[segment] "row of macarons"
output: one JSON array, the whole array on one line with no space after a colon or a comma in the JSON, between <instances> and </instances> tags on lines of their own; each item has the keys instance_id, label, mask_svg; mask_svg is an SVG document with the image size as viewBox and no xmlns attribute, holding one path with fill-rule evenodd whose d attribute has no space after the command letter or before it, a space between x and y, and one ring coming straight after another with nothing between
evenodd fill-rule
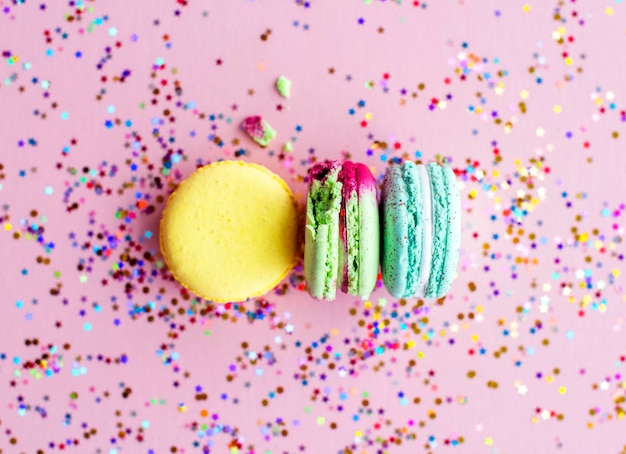
<instances>
[{"instance_id":1,"label":"row of macarons","mask_svg":"<svg viewBox=\"0 0 626 454\"><path fill-rule=\"evenodd\" d=\"M432 162L425 165L407 161L389 168L384 177L379 202L376 181L366 164L325 160L311 167L307 199L305 236L304 271L309 293L317 299L334 300L338 291L367 298L374 289L381 269L384 286L392 296L399 298L418 297L428 299L441 298L447 294L457 274L461 236L461 206L458 182L450 167Z\"/></svg>"}]
</instances>

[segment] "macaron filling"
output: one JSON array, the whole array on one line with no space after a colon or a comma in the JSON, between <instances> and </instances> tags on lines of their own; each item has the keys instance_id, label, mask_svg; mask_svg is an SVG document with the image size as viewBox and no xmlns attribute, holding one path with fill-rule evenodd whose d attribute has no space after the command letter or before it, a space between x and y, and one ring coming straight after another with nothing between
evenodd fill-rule
<instances>
[{"instance_id":1,"label":"macaron filling","mask_svg":"<svg viewBox=\"0 0 626 454\"><path fill-rule=\"evenodd\" d=\"M429 163L427 167L431 183L432 216L433 234L432 240L431 269L430 276L424 296L430 299L438 297L440 284L444 270L444 264L446 255L448 222L448 196L446 179L442 167L435 163Z\"/></svg>"}]
</instances>

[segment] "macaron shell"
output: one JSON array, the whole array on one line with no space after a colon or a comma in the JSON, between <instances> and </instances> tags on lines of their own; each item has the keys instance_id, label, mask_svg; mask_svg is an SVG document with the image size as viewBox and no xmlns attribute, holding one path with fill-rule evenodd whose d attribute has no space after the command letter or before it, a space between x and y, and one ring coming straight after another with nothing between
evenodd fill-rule
<instances>
[{"instance_id":1,"label":"macaron shell","mask_svg":"<svg viewBox=\"0 0 626 454\"><path fill-rule=\"evenodd\" d=\"M310 172L311 180L307 197L307 211L305 233L305 257L304 270L309 292L314 298L332 300L336 297L337 276L339 265L339 214L341 207L341 197L342 185L338 178L340 165L334 161L314 165Z\"/></svg>"},{"instance_id":2,"label":"macaron shell","mask_svg":"<svg viewBox=\"0 0 626 454\"><path fill-rule=\"evenodd\" d=\"M397 298L405 297L406 283L406 277L409 270L408 243L408 221L407 198L401 167L395 165L389 168L384 178L381 195L382 251L381 261L383 281L386 288L391 295Z\"/></svg>"},{"instance_id":3,"label":"macaron shell","mask_svg":"<svg viewBox=\"0 0 626 454\"><path fill-rule=\"evenodd\" d=\"M422 192L422 220L423 230L422 251L418 279L417 288L414 296L419 297L424 297L430 276L432 261L432 235L433 231L432 220L432 199L430 179L426 166L422 165L417 165L418 169Z\"/></svg>"},{"instance_id":4,"label":"macaron shell","mask_svg":"<svg viewBox=\"0 0 626 454\"><path fill-rule=\"evenodd\" d=\"M459 257L459 252L461 240L461 208L460 193L457 179L454 173L450 167L444 166L443 171L446 181L446 185L448 192L448 217L446 247L446 254L444 264L444 271L442 276L437 294L438 298L445 296L449 291L456 276Z\"/></svg>"},{"instance_id":5,"label":"macaron shell","mask_svg":"<svg viewBox=\"0 0 626 454\"><path fill-rule=\"evenodd\" d=\"M359 250L359 278L358 295L364 297L368 297L373 290L376 284L378 274L380 255L380 226L379 213L376 192L376 181L368 167L362 164L357 164L357 173L359 185L358 190L360 235Z\"/></svg>"},{"instance_id":6,"label":"macaron shell","mask_svg":"<svg viewBox=\"0 0 626 454\"><path fill-rule=\"evenodd\" d=\"M430 276L424 297L430 299L437 298L441 279L444 272L444 264L446 253L447 240L448 210L448 197L446 181L442 167L434 162L427 165L431 183L433 223L432 250L432 264Z\"/></svg>"},{"instance_id":7,"label":"macaron shell","mask_svg":"<svg viewBox=\"0 0 626 454\"><path fill-rule=\"evenodd\" d=\"M309 294L315 298L322 299L325 297L327 285L327 271L326 267L327 255L327 251L332 248L332 244L329 245L330 236L329 238L330 226L326 225L322 225L315 228L311 227L309 223L313 224L312 211L307 208L307 225L305 229L305 240L304 269L305 277Z\"/></svg>"}]
</instances>

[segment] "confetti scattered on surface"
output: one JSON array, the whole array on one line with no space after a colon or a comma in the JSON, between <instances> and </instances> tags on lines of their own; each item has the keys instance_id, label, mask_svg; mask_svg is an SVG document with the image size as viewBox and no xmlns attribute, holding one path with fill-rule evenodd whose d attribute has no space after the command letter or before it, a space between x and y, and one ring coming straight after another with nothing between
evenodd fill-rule
<instances>
[{"instance_id":1,"label":"confetti scattered on surface","mask_svg":"<svg viewBox=\"0 0 626 454\"><path fill-rule=\"evenodd\" d=\"M383 1L329 2L293 0L277 11L264 1L230 2L92 0L88 2L5 1L0 7L0 395L0 451L8 453L100 453L379 454L456 452L469 453L624 453L626 385L624 250L626 198L623 188L626 83L621 73L626 5L620 1L474 2ZM463 234L459 274L447 298L434 302L390 298L380 281L368 301L343 295L331 304L310 299L300 263L272 292L244 303L217 304L197 298L176 284L163 261L158 242L159 217L169 195L196 168L219 159L240 159L265 165L288 182L302 207L311 164L326 158L365 162L380 183L388 166L405 160L446 162L455 170L462 190ZM308 87L286 103L274 78L284 72L295 87ZM261 116L276 129L264 128Z\"/></svg>"}]
</instances>

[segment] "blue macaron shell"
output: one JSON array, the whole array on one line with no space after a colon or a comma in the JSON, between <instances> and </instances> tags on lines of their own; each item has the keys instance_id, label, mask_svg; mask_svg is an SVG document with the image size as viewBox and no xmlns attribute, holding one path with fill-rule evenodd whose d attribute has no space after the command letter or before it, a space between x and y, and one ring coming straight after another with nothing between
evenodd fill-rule
<instances>
[{"instance_id":1,"label":"blue macaron shell","mask_svg":"<svg viewBox=\"0 0 626 454\"><path fill-rule=\"evenodd\" d=\"M406 162L399 166L395 165L389 169L384 179L381 199L382 223L382 273L385 286L391 295L398 298L413 297L417 291L419 271L421 263L423 226L421 185L417 167L413 162Z\"/></svg>"},{"instance_id":2,"label":"blue macaron shell","mask_svg":"<svg viewBox=\"0 0 626 454\"><path fill-rule=\"evenodd\" d=\"M382 245L381 264L383 280L386 288L392 296L399 298L404 297L406 286L406 271L408 267L408 239L407 235L408 227L408 214L406 204L407 198L402 173L400 166L392 166L387 172L383 181L381 196Z\"/></svg>"}]
</instances>

